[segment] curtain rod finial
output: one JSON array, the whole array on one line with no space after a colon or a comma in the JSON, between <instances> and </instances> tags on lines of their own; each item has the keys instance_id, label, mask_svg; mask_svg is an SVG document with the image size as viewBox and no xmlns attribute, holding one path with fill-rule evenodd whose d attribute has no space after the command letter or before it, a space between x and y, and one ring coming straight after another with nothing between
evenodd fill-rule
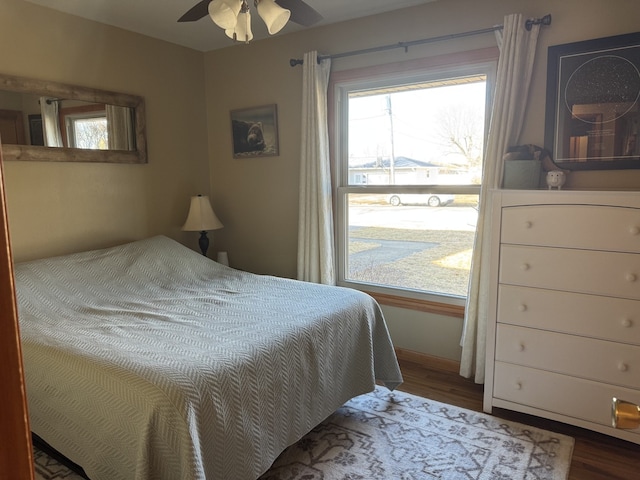
<instances>
[{"instance_id":1,"label":"curtain rod finial","mask_svg":"<svg viewBox=\"0 0 640 480\"><path fill-rule=\"evenodd\" d=\"M301 59L293 59L293 58L289 60L290 67L294 67L298 65L303 65L305 60ZM329 56L318 56L317 58L317 62L319 65L323 59L327 58L332 58Z\"/></svg>"},{"instance_id":2,"label":"curtain rod finial","mask_svg":"<svg viewBox=\"0 0 640 480\"><path fill-rule=\"evenodd\" d=\"M525 24L525 28L529 31L530 31L533 25L538 25L547 26L551 25L551 22L552 18L551 14L548 14L544 16L545 17L534 19L530 19L526 20Z\"/></svg>"}]
</instances>

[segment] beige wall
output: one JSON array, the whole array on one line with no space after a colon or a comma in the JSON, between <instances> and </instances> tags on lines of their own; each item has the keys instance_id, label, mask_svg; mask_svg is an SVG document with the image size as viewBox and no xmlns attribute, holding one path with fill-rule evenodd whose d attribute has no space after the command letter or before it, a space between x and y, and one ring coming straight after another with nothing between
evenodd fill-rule
<instances>
[{"instance_id":1,"label":"beige wall","mask_svg":"<svg viewBox=\"0 0 640 480\"><path fill-rule=\"evenodd\" d=\"M552 26L543 30L540 36L529 109L520 143L543 145L547 46L631 32L639 30L640 3L635 0L536 0L443 0L422 6L331 26L306 30L299 33L277 36L268 40L206 53L205 61L206 90L212 189L216 210L227 228L216 233L217 248L228 250L232 265L253 271L294 277L296 270L301 92L301 67L290 68L288 58L301 58L306 51L316 50L323 54L331 54L406 41L480 29L502 23L505 14L521 13L528 17L540 17L550 12L553 17ZM459 344L462 320L387 307L384 308L395 345L452 359L459 359ZM280 135L280 157L234 160L231 154L229 110L272 103L278 104ZM411 48L407 54L402 49L335 60L331 69L335 71L473 49L496 45L492 34ZM639 188L640 170L604 172L583 172L572 174L567 186L577 188Z\"/></svg>"},{"instance_id":2,"label":"beige wall","mask_svg":"<svg viewBox=\"0 0 640 480\"><path fill-rule=\"evenodd\" d=\"M204 91L203 54L198 52L43 8L21 0L2 0L0 7L0 69L3 73L140 95L145 98L147 114L148 165L133 165L6 162L5 170L12 243L15 259L21 260L111 245L160 233L195 246L197 234L182 233L179 228L185 220L191 194L209 191L205 109L203 103Z\"/></svg>"}]
</instances>

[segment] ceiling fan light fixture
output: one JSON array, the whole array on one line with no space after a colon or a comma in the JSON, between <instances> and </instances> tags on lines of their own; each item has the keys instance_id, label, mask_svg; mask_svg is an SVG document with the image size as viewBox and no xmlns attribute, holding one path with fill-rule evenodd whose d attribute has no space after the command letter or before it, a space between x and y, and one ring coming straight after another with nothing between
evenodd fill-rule
<instances>
[{"instance_id":1,"label":"ceiling fan light fixture","mask_svg":"<svg viewBox=\"0 0 640 480\"><path fill-rule=\"evenodd\" d=\"M209 3L208 8L209 16L215 24L224 29L233 29L237 23L239 14L243 3L241 0L213 0Z\"/></svg>"},{"instance_id":2,"label":"ceiling fan light fixture","mask_svg":"<svg viewBox=\"0 0 640 480\"><path fill-rule=\"evenodd\" d=\"M226 35L236 41L245 43L249 43L253 38L253 34L251 30L251 15L247 3L243 0L241 3L242 7L237 17L237 21L233 27L225 30Z\"/></svg>"},{"instance_id":3,"label":"ceiling fan light fixture","mask_svg":"<svg viewBox=\"0 0 640 480\"><path fill-rule=\"evenodd\" d=\"M272 35L279 32L288 22L291 14L290 10L283 8L276 4L274 0L254 0L257 11L267 27L269 34Z\"/></svg>"}]
</instances>

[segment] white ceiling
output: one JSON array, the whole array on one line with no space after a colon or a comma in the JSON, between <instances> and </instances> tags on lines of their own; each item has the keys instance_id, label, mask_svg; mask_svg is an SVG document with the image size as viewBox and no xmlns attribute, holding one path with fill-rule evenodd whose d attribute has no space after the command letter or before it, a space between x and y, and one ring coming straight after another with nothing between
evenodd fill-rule
<instances>
[{"instance_id":1,"label":"white ceiling","mask_svg":"<svg viewBox=\"0 0 640 480\"><path fill-rule=\"evenodd\" d=\"M207 17L195 22L177 23L178 18L196 4L199 0L25 0L32 3L153 37L201 51L207 51L231 46L233 42ZM325 18L315 26L325 25L417 5L429 3L437 0L305 0L307 4L320 13ZM249 0L252 11L252 28L254 35L254 41L268 37L266 27L255 11L253 1ZM296 31L304 28L290 21L278 35Z\"/></svg>"}]
</instances>

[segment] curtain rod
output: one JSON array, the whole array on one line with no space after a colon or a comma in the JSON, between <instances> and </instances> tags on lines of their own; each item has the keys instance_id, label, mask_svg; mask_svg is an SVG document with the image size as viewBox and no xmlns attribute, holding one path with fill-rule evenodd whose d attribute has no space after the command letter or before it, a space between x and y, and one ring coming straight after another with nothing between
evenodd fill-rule
<instances>
[{"instance_id":1,"label":"curtain rod","mask_svg":"<svg viewBox=\"0 0 640 480\"><path fill-rule=\"evenodd\" d=\"M351 51L332 55L326 55L318 56L318 63L326 59L333 59L394 49L399 48L403 48L407 52L409 47L429 43L476 35L488 33L503 29L503 24L497 26L471 31L411 41L358 50ZM525 23L525 28L530 31L533 25L540 25L547 26L551 24L551 13L544 16L545 17L534 19L527 19ZM295 59L291 58L289 62L291 67L304 64L304 59Z\"/></svg>"}]
</instances>

